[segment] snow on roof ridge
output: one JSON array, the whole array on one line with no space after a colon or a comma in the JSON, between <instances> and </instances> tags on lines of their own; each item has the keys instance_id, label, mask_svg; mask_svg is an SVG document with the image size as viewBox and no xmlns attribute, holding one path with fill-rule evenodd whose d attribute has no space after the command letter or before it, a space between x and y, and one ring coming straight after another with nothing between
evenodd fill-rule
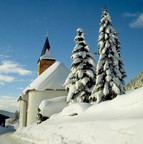
<instances>
[{"instance_id":1,"label":"snow on roof ridge","mask_svg":"<svg viewBox=\"0 0 143 144\"><path fill-rule=\"evenodd\" d=\"M69 74L69 70L66 67L62 62L56 62L52 65L46 70L38 77L28 86L27 87L20 95L21 96L25 95L27 92L28 91L33 90L42 91L46 89L55 89L53 90L60 89L64 89L63 85L65 80Z\"/></svg>"}]
</instances>

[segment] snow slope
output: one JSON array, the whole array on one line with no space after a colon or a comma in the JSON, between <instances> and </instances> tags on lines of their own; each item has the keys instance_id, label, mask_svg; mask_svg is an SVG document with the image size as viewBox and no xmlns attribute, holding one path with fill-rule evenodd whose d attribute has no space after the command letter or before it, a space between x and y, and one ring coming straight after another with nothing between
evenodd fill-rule
<instances>
[{"instance_id":1,"label":"snow slope","mask_svg":"<svg viewBox=\"0 0 143 144\"><path fill-rule=\"evenodd\" d=\"M126 94L118 96L114 99L110 101L103 102L97 105L90 106L87 104L72 104L64 108L63 111L56 115L51 117L50 119L38 125L35 124L28 127L17 130L14 135L20 138L25 140L30 141L36 144L94 144L143 144L143 138L142 136L143 132L143 87L138 89L137 89ZM78 115L70 116L73 112L77 112Z\"/></svg>"},{"instance_id":2,"label":"snow slope","mask_svg":"<svg viewBox=\"0 0 143 144\"><path fill-rule=\"evenodd\" d=\"M128 82L126 86L125 87L125 88L127 91L135 89L143 86L143 72L140 73Z\"/></svg>"}]
</instances>

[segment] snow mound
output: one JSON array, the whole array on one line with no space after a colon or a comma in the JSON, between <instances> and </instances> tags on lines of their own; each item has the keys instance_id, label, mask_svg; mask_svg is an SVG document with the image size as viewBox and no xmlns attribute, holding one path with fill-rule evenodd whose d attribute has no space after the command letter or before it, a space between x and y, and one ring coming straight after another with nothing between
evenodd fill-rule
<instances>
[{"instance_id":1,"label":"snow mound","mask_svg":"<svg viewBox=\"0 0 143 144\"><path fill-rule=\"evenodd\" d=\"M91 106L86 112L86 113L91 114L95 113L94 114L94 118L97 119L110 119L133 118L139 118L139 117L143 118L143 87L138 89L137 89L133 91L129 92L126 94L117 96L116 98L110 101L106 101L96 105ZM104 116L103 114L104 112Z\"/></svg>"},{"instance_id":2,"label":"snow mound","mask_svg":"<svg viewBox=\"0 0 143 144\"><path fill-rule=\"evenodd\" d=\"M43 115L41 116L49 117L54 114L56 113L60 113L58 112L62 111L63 108L67 106L66 101L65 103L66 97L67 96L61 96L63 97L59 97L51 99L44 100L40 103L39 108L41 111L39 112Z\"/></svg>"},{"instance_id":3,"label":"snow mound","mask_svg":"<svg viewBox=\"0 0 143 144\"><path fill-rule=\"evenodd\" d=\"M42 91L48 89L64 89L63 85L65 80L69 74L69 71L63 63L59 62L56 62L52 65L46 70L38 77L24 90L20 96L23 95L25 95L27 91L33 90Z\"/></svg>"},{"instance_id":4,"label":"snow mound","mask_svg":"<svg viewBox=\"0 0 143 144\"><path fill-rule=\"evenodd\" d=\"M15 134L18 138L25 139L28 141L35 142L39 142L42 144L46 143L51 144L96 144L143 144L143 138L142 136L143 132L143 87L138 89L137 89L126 94L119 96L114 99L110 101L106 101L99 104L88 107L88 105L84 105L84 103L72 104L64 108L62 112L61 112L52 119L51 118L42 123L38 125L31 125L28 127L17 130ZM80 115L74 116L68 116L76 112Z\"/></svg>"},{"instance_id":5,"label":"snow mound","mask_svg":"<svg viewBox=\"0 0 143 144\"><path fill-rule=\"evenodd\" d=\"M71 116L78 115L82 113L90 107L91 105L87 103L74 103L72 104L71 104L63 109L62 112L61 112L56 116L58 117Z\"/></svg>"}]
</instances>

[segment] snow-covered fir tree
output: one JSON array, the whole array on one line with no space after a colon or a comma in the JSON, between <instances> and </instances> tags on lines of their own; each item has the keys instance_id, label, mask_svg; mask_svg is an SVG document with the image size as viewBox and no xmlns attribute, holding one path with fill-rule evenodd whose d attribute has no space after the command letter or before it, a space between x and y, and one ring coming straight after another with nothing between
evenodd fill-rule
<instances>
[{"instance_id":1,"label":"snow-covered fir tree","mask_svg":"<svg viewBox=\"0 0 143 144\"><path fill-rule=\"evenodd\" d=\"M117 34L112 26L112 23L111 18L109 14L106 9L103 9L102 12L102 16L101 16L99 34L98 42L99 50L99 59L96 70L96 84L92 92L92 94L89 98L91 103L98 103L102 101L109 100L110 100L116 97L117 95L124 94L125 91L124 86L124 82L125 72L123 68L123 63L121 58L119 42L117 35Z\"/></svg>"},{"instance_id":2,"label":"snow-covered fir tree","mask_svg":"<svg viewBox=\"0 0 143 144\"><path fill-rule=\"evenodd\" d=\"M86 43L84 33L82 29L80 28L78 29L77 30L77 35L74 39L76 45L73 50L71 58L73 61L71 65L71 71L64 84L66 89L68 92L67 100L68 104L70 102L76 101L74 102L89 102L89 97L95 84L96 75L95 73L95 69L96 65L94 57L92 53L90 53L88 44Z\"/></svg>"},{"instance_id":3,"label":"snow-covered fir tree","mask_svg":"<svg viewBox=\"0 0 143 144\"><path fill-rule=\"evenodd\" d=\"M120 77L119 78L121 83L120 84L121 93L119 94L124 94L125 92L125 83L124 78L126 77L126 73L123 66L124 66L121 55L120 47L120 43L118 37L118 36L115 30L113 28L113 33L112 31L113 34L112 35L115 41L115 44L114 42L116 49L117 53L115 53L118 59L118 66L116 66L116 70L117 69L119 70L116 72L118 77L119 73L120 75Z\"/></svg>"}]
</instances>

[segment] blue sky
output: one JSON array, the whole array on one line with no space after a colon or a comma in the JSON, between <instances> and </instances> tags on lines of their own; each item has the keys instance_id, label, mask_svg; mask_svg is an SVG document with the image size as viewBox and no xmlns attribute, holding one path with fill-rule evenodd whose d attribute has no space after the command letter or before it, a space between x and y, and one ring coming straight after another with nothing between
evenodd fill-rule
<instances>
[{"instance_id":1,"label":"blue sky","mask_svg":"<svg viewBox=\"0 0 143 144\"><path fill-rule=\"evenodd\" d=\"M143 0L122 0L118 1L114 0L40 0L0 0L0 109L2 109L2 101L4 98L5 102L9 99L15 100L24 88L36 78L37 74L37 62L40 56L46 37L46 33L48 30L49 39L53 55L57 61L62 61L70 69L71 62L70 58L72 50L75 45L73 40L76 35L76 29L80 27L84 30L86 40L90 47L91 52L97 51L97 41L98 37L99 23L101 15L101 8L106 7L112 18L112 23L115 29L119 34L119 39L121 43L121 47L122 57L125 65L125 69L127 74L126 82L127 82L136 75L143 70L142 66L143 60L142 56L143 54L143 7Z\"/></svg>"}]
</instances>

